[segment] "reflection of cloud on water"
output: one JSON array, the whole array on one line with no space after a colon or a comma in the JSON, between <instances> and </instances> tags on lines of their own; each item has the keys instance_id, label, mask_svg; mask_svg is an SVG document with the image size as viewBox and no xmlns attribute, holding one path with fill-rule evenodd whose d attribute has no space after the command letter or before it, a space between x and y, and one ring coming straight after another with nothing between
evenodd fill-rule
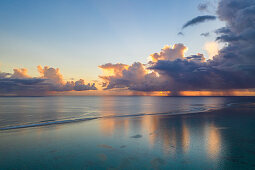
<instances>
[{"instance_id":1,"label":"reflection of cloud on water","mask_svg":"<svg viewBox=\"0 0 255 170\"><path fill-rule=\"evenodd\" d=\"M115 120L110 118L104 118L99 121L101 121L100 126L101 124L101 129L104 135L105 134L106 136L110 135L113 135L115 128Z\"/></svg>"},{"instance_id":2,"label":"reflection of cloud on water","mask_svg":"<svg viewBox=\"0 0 255 170\"><path fill-rule=\"evenodd\" d=\"M221 138L219 130L214 124L210 124L207 128L206 126L206 147L209 157L214 159L217 158L220 150L221 142Z\"/></svg>"},{"instance_id":3,"label":"reflection of cloud on water","mask_svg":"<svg viewBox=\"0 0 255 170\"><path fill-rule=\"evenodd\" d=\"M102 133L107 136L113 136L124 139L133 143L135 141L142 145L138 146L133 146L138 147L149 147L153 151L157 150L165 155L174 158L181 157L185 155L189 155L204 154L205 158L208 154L210 159L216 159L219 155L220 151L221 143L220 129L214 125L211 121L212 117L202 116L198 116L192 114L188 115L182 115L172 116L160 115L150 115L131 117L126 117L104 118L100 119L100 128ZM131 138L140 138L136 140Z\"/></svg>"},{"instance_id":4,"label":"reflection of cloud on water","mask_svg":"<svg viewBox=\"0 0 255 170\"><path fill-rule=\"evenodd\" d=\"M154 116L143 116L142 119L141 124L142 122L142 126L141 126L143 130L146 134L149 134L148 139L150 141L148 141L150 145L151 146L153 147L155 143L158 124L158 118Z\"/></svg>"},{"instance_id":5,"label":"reflection of cloud on water","mask_svg":"<svg viewBox=\"0 0 255 170\"><path fill-rule=\"evenodd\" d=\"M189 130L185 122L183 123L182 124L182 143L183 151L186 152L189 150L190 140L190 135Z\"/></svg>"}]
</instances>

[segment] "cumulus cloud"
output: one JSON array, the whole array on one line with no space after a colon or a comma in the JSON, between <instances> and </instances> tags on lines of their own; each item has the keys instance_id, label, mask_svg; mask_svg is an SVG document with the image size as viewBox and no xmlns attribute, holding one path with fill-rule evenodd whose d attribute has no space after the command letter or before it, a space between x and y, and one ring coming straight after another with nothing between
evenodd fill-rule
<instances>
[{"instance_id":1,"label":"cumulus cloud","mask_svg":"<svg viewBox=\"0 0 255 170\"><path fill-rule=\"evenodd\" d=\"M56 84L62 84L64 83L63 78L63 77L60 72L58 68L54 69L56 68L51 68L47 66L46 65L43 69L42 66L38 65L40 66L37 66L37 69L41 76L41 78L46 79L51 83Z\"/></svg>"},{"instance_id":2,"label":"cumulus cloud","mask_svg":"<svg viewBox=\"0 0 255 170\"><path fill-rule=\"evenodd\" d=\"M104 70L105 72L105 74L112 75L120 76L122 75L122 71L128 69L129 66L125 64L117 63L118 64L106 63L108 64L101 65L98 67Z\"/></svg>"},{"instance_id":3,"label":"cumulus cloud","mask_svg":"<svg viewBox=\"0 0 255 170\"><path fill-rule=\"evenodd\" d=\"M184 57L184 53L188 48L182 44L176 44L172 47L170 46L166 46L160 51L162 52L151 54L150 56L152 60L146 65L139 62L136 62L124 69L121 70L121 73L117 74L114 74L110 76L100 76L105 82L106 89L121 88L127 88L131 90L142 91L167 91L171 90L173 91L177 90L178 85L176 84L176 80L177 76L173 77L166 69L172 69L173 72L178 66L181 62L184 66L180 68L175 71L176 73L185 68L185 66L193 65L193 70L188 71L203 71L202 66L205 61L205 57L201 54L194 55L186 57ZM103 67L99 67L103 69L108 69ZM167 64L172 63L172 66ZM180 73L180 75L184 73Z\"/></svg>"},{"instance_id":4,"label":"cumulus cloud","mask_svg":"<svg viewBox=\"0 0 255 170\"><path fill-rule=\"evenodd\" d=\"M163 82L161 78L159 78L157 73L152 71L150 73L149 70L143 64L139 62L135 62L126 69L122 70L121 74L114 75L110 76L100 76L105 82L105 89L122 88L128 87L130 90L143 91L155 91L159 89ZM100 67L103 69L107 69L108 68Z\"/></svg>"},{"instance_id":5,"label":"cumulus cloud","mask_svg":"<svg viewBox=\"0 0 255 170\"><path fill-rule=\"evenodd\" d=\"M216 33L218 36L217 41L226 42L226 46L219 50L217 42L209 42L206 46L210 59L206 61L204 55L200 54L185 56L186 46L182 44L177 44L172 47L170 46L166 46L158 53L154 53L150 55L150 60L147 64L137 63L137 62L129 66L125 69L119 70L118 74L113 74L110 76L102 76L106 89L119 88L127 88L131 90L144 91L171 91L176 93L177 95L179 91L190 90L223 90L246 89L250 89L255 88L255 81L254 77L255 73L255 0L220 0L219 3L217 12L218 16L222 21L226 22L226 26L217 30ZM192 20L185 24L184 28L188 26L206 21L209 17L201 17L198 19ZM210 16L211 20L217 17Z\"/></svg>"},{"instance_id":6,"label":"cumulus cloud","mask_svg":"<svg viewBox=\"0 0 255 170\"><path fill-rule=\"evenodd\" d=\"M64 82L63 77L58 68L57 69L46 66L44 68L40 66L38 66L38 72L39 72L41 76L39 77L32 77L27 74L27 69L23 68L19 69L13 69L14 73L13 74L9 73L0 72L0 95L4 95L23 96L31 96L46 95L50 92L59 91L77 91L92 90L96 90L95 83L92 84L88 83L87 85L83 79L81 79L77 81L70 81Z\"/></svg>"},{"instance_id":7,"label":"cumulus cloud","mask_svg":"<svg viewBox=\"0 0 255 170\"><path fill-rule=\"evenodd\" d=\"M27 69L23 68L19 69L13 69L14 72L11 76L11 78L15 78L14 79L16 78L19 79L30 78L30 77L27 73Z\"/></svg>"},{"instance_id":8,"label":"cumulus cloud","mask_svg":"<svg viewBox=\"0 0 255 170\"><path fill-rule=\"evenodd\" d=\"M183 25L182 29L187 28L187 27L195 25L206 22L207 21L215 20L216 18L216 16L208 15L204 15L202 16L198 16L190 20Z\"/></svg>"},{"instance_id":9,"label":"cumulus cloud","mask_svg":"<svg viewBox=\"0 0 255 170\"><path fill-rule=\"evenodd\" d=\"M180 43L178 44L176 44L172 46L172 47L168 45L164 46L161 50L162 51L158 53L154 53L149 56L149 59L154 62L158 61L159 60L168 60L172 61L178 59L184 59L185 52L186 52L188 48L182 44Z\"/></svg>"}]
</instances>

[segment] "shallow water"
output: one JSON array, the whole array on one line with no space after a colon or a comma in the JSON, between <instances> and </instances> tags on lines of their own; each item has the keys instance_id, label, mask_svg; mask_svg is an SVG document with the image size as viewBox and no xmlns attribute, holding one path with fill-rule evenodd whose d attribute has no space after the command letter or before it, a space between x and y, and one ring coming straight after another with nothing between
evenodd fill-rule
<instances>
[{"instance_id":1,"label":"shallow water","mask_svg":"<svg viewBox=\"0 0 255 170\"><path fill-rule=\"evenodd\" d=\"M0 129L4 129L37 126L58 123L68 123L74 121L79 121L86 120L89 118L114 117L127 116L125 117L153 114L182 114L206 111L213 109L219 109L234 103L249 102L250 98L243 98L241 99L233 97L159 97L147 97L143 96L123 97L96 97L92 96L88 97L75 97L69 96L67 97L0 97Z\"/></svg>"},{"instance_id":2,"label":"shallow water","mask_svg":"<svg viewBox=\"0 0 255 170\"><path fill-rule=\"evenodd\" d=\"M1 127L9 127L45 121L67 120L81 118L101 117L97 119L68 123L4 130L0 130L0 169L112 169L238 169L255 169L255 162L255 128L254 124L255 112L254 98L191 97L74 97L48 97L44 98L0 98L0 104ZM212 109L216 111L191 114L198 111L206 111Z\"/></svg>"}]
</instances>

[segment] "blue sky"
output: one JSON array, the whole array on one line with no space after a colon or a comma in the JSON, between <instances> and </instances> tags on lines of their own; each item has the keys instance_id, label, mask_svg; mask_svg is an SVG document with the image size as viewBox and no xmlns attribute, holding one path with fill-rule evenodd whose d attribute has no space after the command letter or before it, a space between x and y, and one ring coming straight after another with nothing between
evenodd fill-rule
<instances>
[{"instance_id":1,"label":"blue sky","mask_svg":"<svg viewBox=\"0 0 255 170\"><path fill-rule=\"evenodd\" d=\"M206 38L200 36L200 33L212 31L224 25L219 20L201 24L184 30L184 36L178 36L177 34L185 22L199 15L210 14L214 13L203 13L197 10L198 4L205 1L197 0L185 0L181 1L165 0L149 1L139 0L103 0L99 1L95 0L88 1L82 0L70 1L72 0L46 0L42 1L36 0L7 0L0 2L0 70L6 72L12 72L12 68L19 68L23 67L28 69L30 75L37 76L36 65L46 65L59 68L66 79L75 78L75 79L82 78L89 80L94 80L102 72L97 66L108 62L115 63L119 62L129 64L138 61L145 63L149 55L155 52L159 52L162 47L167 44L172 45L176 43L184 43L189 49L187 55L199 53L203 53L207 55L203 49L205 42L215 40L215 35Z\"/></svg>"}]
</instances>

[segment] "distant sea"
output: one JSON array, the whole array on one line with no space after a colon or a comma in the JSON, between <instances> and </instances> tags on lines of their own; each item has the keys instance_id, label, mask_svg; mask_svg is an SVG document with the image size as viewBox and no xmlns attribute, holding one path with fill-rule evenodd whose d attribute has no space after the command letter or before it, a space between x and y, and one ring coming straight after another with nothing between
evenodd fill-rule
<instances>
[{"instance_id":1,"label":"distant sea","mask_svg":"<svg viewBox=\"0 0 255 170\"><path fill-rule=\"evenodd\" d=\"M107 96L103 97L89 96L60 96L56 97L0 97L0 169L170 169L255 169L255 125L255 97L160 97L138 96Z\"/></svg>"}]
</instances>

